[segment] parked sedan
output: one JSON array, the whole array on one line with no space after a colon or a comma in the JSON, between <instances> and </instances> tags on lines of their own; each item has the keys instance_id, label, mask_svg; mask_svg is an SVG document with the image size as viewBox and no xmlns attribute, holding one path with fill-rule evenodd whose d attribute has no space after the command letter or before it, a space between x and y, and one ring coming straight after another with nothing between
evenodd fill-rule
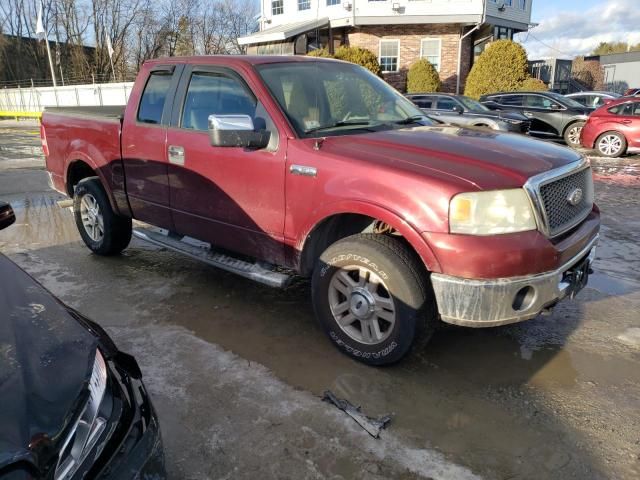
<instances>
[{"instance_id":1,"label":"parked sedan","mask_svg":"<svg viewBox=\"0 0 640 480\"><path fill-rule=\"evenodd\" d=\"M530 135L553 139L563 139L570 147L580 147L580 133L592 109L587 108L575 101L560 94L552 92L501 92L480 97L481 102L491 109L506 112L517 112L523 114L531 120Z\"/></svg>"},{"instance_id":2,"label":"parked sedan","mask_svg":"<svg viewBox=\"0 0 640 480\"><path fill-rule=\"evenodd\" d=\"M52 480L165 478L163 451L158 421L142 381L140 370L134 358L118 350L106 333L97 325L63 304L8 258L0 254L0 453L0 478L13 480L39 478ZM10 205L0 202L0 230L14 222L15 218Z\"/></svg>"},{"instance_id":3,"label":"parked sedan","mask_svg":"<svg viewBox=\"0 0 640 480\"><path fill-rule=\"evenodd\" d=\"M583 92L577 92L566 95L567 98L570 98L575 101L588 108L596 109L611 101L621 97L621 95L613 92L589 91L585 91Z\"/></svg>"},{"instance_id":4,"label":"parked sedan","mask_svg":"<svg viewBox=\"0 0 640 480\"><path fill-rule=\"evenodd\" d=\"M410 94L406 96L431 118L437 119L443 122L458 126L486 127L495 130L519 133L527 133L530 123L528 118L519 113L497 112L491 110L475 100L465 96L455 95L424 93L426 94Z\"/></svg>"},{"instance_id":5,"label":"parked sedan","mask_svg":"<svg viewBox=\"0 0 640 480\"><path fill-rule=\"evenodd\" d=\"M626 153L629 148L640 148L640 97L623 97L604 106L592 113L583 130L581 139L583 147L596 150L602 155L608 157L618 157Z\"/></svg>"}]
</instances>

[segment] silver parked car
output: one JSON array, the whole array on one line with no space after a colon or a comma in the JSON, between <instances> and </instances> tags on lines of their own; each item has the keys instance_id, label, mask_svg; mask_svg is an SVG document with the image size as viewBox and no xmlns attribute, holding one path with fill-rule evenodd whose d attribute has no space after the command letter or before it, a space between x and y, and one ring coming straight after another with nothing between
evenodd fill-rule
<instances>
[{"instance_id":1,"label":"silver parked car","mask_svg":"<svg viewBox=\"0 0 640 480\"><path fill-rule=\"evenodd\" d=\"M463 127L483 127L495 130L518 133L527 133L530 126L530 120L520 113L493 111L474 99L460 95L433 93L407 94L406 96L431 118L441 122Z\"/></svg>"},{"instance_id":2,"label":"silver parked car","mask_svg":"<svg viewBox=\"0 0 640 480\"><path fill-rule=\"evenodd\" d=\"M583 92L578 92L565 95L566 97L570 98L586 107L596 109L612 100L614 100L621 97L621 95L613 92L597 91L585 91Z\"/></svg>"}]
</instances>

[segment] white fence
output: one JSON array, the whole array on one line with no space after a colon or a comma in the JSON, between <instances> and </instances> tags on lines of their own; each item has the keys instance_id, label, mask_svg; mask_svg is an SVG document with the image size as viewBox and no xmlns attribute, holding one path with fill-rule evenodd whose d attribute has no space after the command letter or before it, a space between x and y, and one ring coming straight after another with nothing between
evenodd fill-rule
<instances>
[{"instance_id":1,"label":"white fence","mask_svg":"<svg viewBox=\"0 0 640 480\"><path fill-rule=\"evenodd\" d=\"M0 89L0 112L42 112L45 107L101 106L118 106L126 104L133 86L133 82L125 82L121 83L94 84L67 86Z\"/></svg>"}]
</instances>

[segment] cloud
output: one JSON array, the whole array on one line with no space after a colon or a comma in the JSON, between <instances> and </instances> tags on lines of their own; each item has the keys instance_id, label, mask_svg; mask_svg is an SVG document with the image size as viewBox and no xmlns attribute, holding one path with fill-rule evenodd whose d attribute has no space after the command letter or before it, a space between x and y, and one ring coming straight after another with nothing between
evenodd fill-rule
<instances>
[{"instance_id":1,"label":"cloud","mask_svg":"<svg viewBox=\"0 0 640 480\"><path fill-rule=\"evenodd\" d=\"M584 10L561 11L540 21L540 24L529 32L520 34L515 38L524 45L528 52L530 59L554 57L567 58L588 54L601 42L622 41L634 44L640 43L640 9L637 0L609 0L603 5Z\"/></svg>"}]
</instances>

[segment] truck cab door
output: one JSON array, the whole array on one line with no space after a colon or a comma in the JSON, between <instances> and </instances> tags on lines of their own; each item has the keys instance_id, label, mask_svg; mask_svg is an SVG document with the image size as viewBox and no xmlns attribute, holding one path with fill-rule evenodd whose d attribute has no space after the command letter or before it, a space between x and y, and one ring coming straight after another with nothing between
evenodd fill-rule
<instances>
[{"instance_id":1,"label":"truck cab door","mask_svg":"<svg viewBox=\"0 0 640 480\"><path fill-rule=\"evenodd\" d=\"M175 100L171 125L167 132L167 153L169 161L169 177L170 201L175 231L232 251L278 264L284 262L285 174L285 160L286 142L262 104L242 77L232 69L212 66L187 66L181 80ZM261 150L239 147L215 147L211 145L208 129L208 117L214 115L250 115L256 129L267 129L270 133L269 145Z\"/></svg>"},{"instance_id":2,"label":"truck cab door","mask_svg":"<svg viewBox=\"0 0 640 480\"><path fill-rule=\"evenodd\" d=\"M143 87L131 94L122 127L121 145L127 195L134 218L171 230L173 225L169 204L169 189L167 171L166 136L172 105L171 98L176 89L182 68L180 65L153 67Z\"/></svg>"}]
</instances>

